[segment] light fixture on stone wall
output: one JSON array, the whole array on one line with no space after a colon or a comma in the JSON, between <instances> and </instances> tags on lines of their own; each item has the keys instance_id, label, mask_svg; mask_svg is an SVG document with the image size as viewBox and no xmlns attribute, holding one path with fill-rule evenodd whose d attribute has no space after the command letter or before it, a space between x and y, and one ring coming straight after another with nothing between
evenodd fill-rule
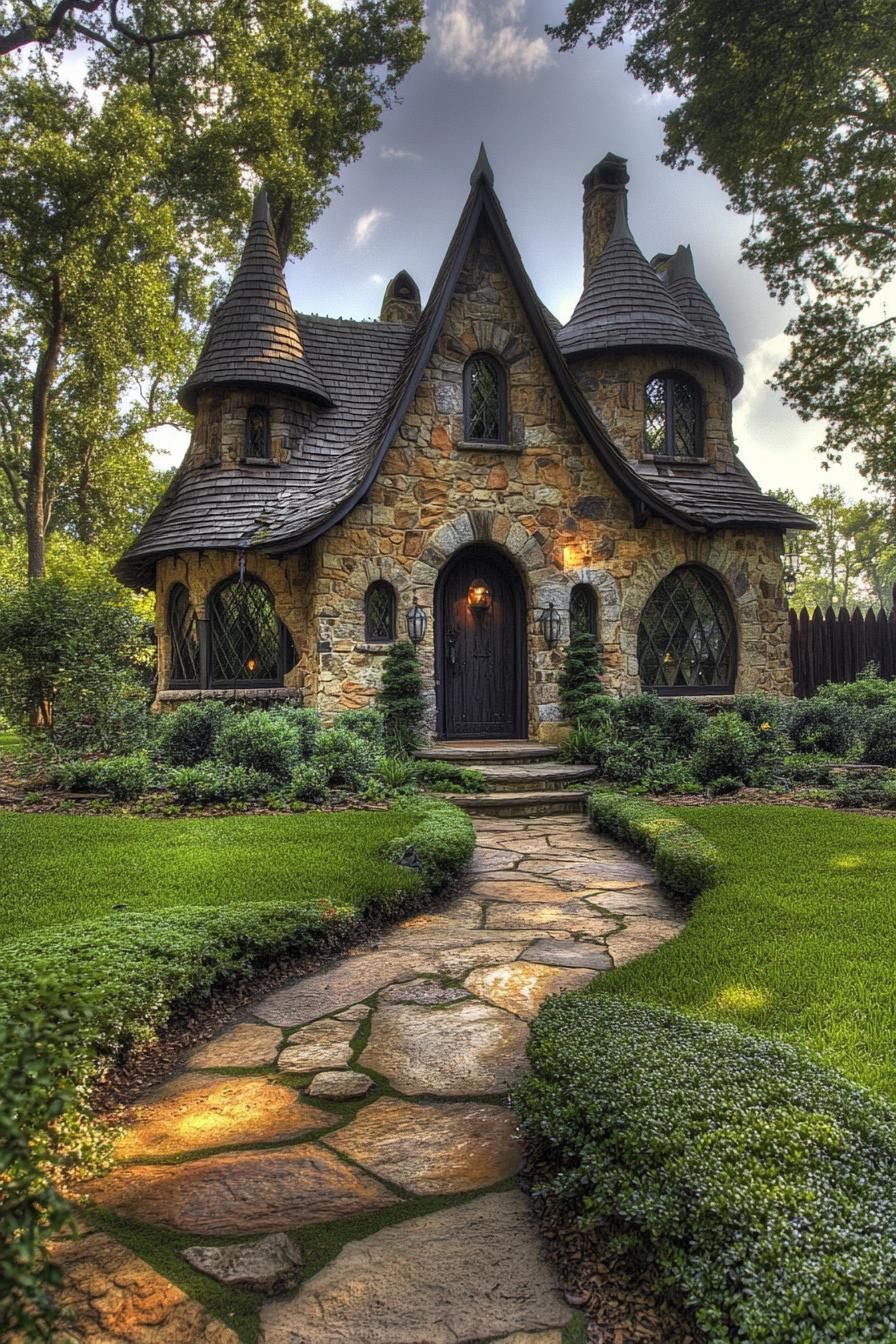
<instances>
[{"instance_id":1,"label":"light fixture on stone wall","mask_svg":"<svg viewBox=\"0 0 896 1344\"><path fill-rule=\"evenodd\" d=\"M412 599L412 604L406 613L405 617L409 639L416 645L419 645L425 637L428 620L426 612L419 604L415 593Z\"/></svg>"},{"instance_id":2,"label":"light fixture on stone wall","mask_svg":"<svg viewBox=\"0 0 896 1344\"><path fill-rule=\"evenodd\" d=\"M783 586L785 595L789 598L793 596L796 590L800 566L800 539L792 535L787 540L783 561L784 565L783 572Z\"/></svg>"},{"instance_id":3,"label":"light fixture on stone wall","mask_svg":"<svg viewBox=\"0 0 896 1344\"><path fill-rule=\"evenodd\" d=\"M549 648L553 648L560 640L562 632L562 621L561 616L552 600L542 609L539 621L542 635Z\"/></svg>"},{"instance_id":4,"label":"light fixture on stone wall","mask_svg":"<svg viewBox=\"0 0 896 1344\"><path fill-rule=\"evenodd\" d=\"M487 610L491 608L492 602L492 594L490 589L484 581L476 579L469 586L467 597L467 601L470 608L476 610Z\"/></svg>"}]
</instances>

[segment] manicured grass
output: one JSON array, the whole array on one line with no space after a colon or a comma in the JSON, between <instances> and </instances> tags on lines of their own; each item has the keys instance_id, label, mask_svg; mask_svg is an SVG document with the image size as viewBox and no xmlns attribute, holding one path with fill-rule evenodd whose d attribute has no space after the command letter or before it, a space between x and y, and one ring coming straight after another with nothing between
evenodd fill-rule
<instances>
[{"instance_id":1,"label":"manicured grass","mask_svg":"<svg viewBox=\"0 0 896 1344\"><path fill-rule=\"evenodd\" d=\"M115 912L151 912L181 906L241 907L274 900L315 908L325 903L354 910L371 898L390 896L408 888L410 873L384 858L387 843L409 832L416 820L413 809L280 816L245 816L224 818L160 819L0 813L0 942L42 929L60 929Z\"/></svg>"},{"instance_id":2,"label":"manicured grass","mask_svg":"<svg viewBox=\"0 0 896 1344\"><path fill-rule=\"evenodd\" d=\"M651 955L595 981L594 992L629 995L802 1044L855 1080L896 1099L896 823L890 819L817 809L780 806L715 806L669 809L702 832L722 851L722 878L696 901L690 922L681 935Z\"/></svg>"}]
</instances>

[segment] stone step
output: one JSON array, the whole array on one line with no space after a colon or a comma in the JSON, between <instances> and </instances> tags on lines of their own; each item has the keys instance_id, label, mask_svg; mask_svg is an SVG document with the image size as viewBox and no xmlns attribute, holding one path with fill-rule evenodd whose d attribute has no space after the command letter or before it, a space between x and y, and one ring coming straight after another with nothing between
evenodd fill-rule
<instances>
[{"instance_id":1,"label":"stone step","mask_svg":"<svg viewBox=\"0 0 896 1344\"><path fill-rule=\"evenodd\" d=\"M559 790L530 791L514 793L498 792L487 794L447 795L447 799L473 816L521 817L583 812L588 794L585 790Z\"/></svg>"},{"instance_id":2,"label":"stone step","mask_svg":"<svg viewBox=\"0 0 896 1344\"><path fill-rule=\"evenodd\" d=\"M539 792L562 789L594 778L598 773L594 766L546 762L523 764L482 764L474 767L484 775L490 792L513 793L534 791Z\"/></svg>"},{"instance_id":3,"label":"stone step","mask_svg":"<svg viewBox=\"0 0 896 1344\"><path fill-rule=\"evenodd\" d=\"M558 747L532 741L481 742L467 741L430 747L415 754L421 759L444 761L474 767L489 764L513 763L520 764L553 760L558 754Z\"/></svg>"}]
</instances>

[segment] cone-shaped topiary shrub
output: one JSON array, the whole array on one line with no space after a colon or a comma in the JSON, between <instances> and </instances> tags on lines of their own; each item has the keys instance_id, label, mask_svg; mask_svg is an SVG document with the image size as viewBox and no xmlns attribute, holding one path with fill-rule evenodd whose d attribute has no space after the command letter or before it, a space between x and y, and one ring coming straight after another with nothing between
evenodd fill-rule
<instances>
[{"instance_id":1,"label":"cone-shaped topiary shrub","mask_svg":"<svg viewBox=\"0 0 896 1344\"><path fill-rule=\"evenodd\" d=\"M565 717L574 724L585 724L602 716L607 705L607 690L599 679L604 667L600 647L596 637L589 633L580 633L573 637L566 649L564 665L558 680L560 705Z\"/></svg>"},{"instance_id":2,"label":"cone-shaped topiary shrub","mask_svg":"<svg viewBox=\"0 0 896 1344\"><path fill-rule=\"evenodd\" d=\"M383 717L385 751L389 756L408 756L423 743L422 727L424 708L422 696L422 685L416 647L404 639L394 644L384 658L382 686L377 699L377 706Z\"/></svg>"}]
</instances>

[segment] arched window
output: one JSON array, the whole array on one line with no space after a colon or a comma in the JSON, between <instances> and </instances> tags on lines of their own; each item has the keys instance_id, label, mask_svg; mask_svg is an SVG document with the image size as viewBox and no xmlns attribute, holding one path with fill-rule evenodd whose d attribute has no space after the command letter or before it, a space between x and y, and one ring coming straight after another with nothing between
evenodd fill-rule
<instances>
[{"instance_id":1,"label":"arched window","mask_svg":"<svg viewBox=\"0 0 896 1344\"><path fill-rule=\"evenodd\" d=\"M569 615L570 639L582 634L597 635L597 603L594 591L590 585L580 583L573 587L570 597Z\"/></svg>"},{"instance_id":2,"label":"arched window","mask_svg":"<svg viewBox=\"0 0 896 1344\"><path fill-rule=\"evenodd\" d=\"M638 634L639 673L642 686L662 694L720 693L733 691L736 669L736 628L731 606L719 581L708 571L697 565L687 565L674 570L656 588L644 608Z\"/></svg>"},{"instance_id":3,"label":"arched window","mask_svg":"<svg viewBox=\"0 0 896 1344\"><path fill-rule=\"evenodd\" d=\"M168 631L170 647L169 682L172 687L185 687L198 686L200 671L199 644L197 618L186 587L178 583L171 588L168 601Z\"/></svg>"},{"instance_id":4,"label":"arched window","mask_svg":"<svg viewBox=\"0 0 896 1344\"><path fill-rule=\"evenodd\" d=\"M697 384L687 376L676 373L663 373L653 377L645 386L645 419L644 438L646 451L652 455L681 458L694 458L703 456L702 406L700 390Z\"/></svg>"},{"instance_id":5,"label":"arched window","mask_svg":"<svg viewBox=\"0 0 896 1344\"><path fill-rule=\"evenodd\" d=\"M252 686L281 683L285 645L282 626L276 614L271 593L260 580L247 576L242 581L235 575L216 589L209 602L210 679L212 685L231 686Z\"/></svg>"},{"instance_id":6,"label":"arched window","mask_svg":"<svg viewBox=\"0 0 896 1344\"><path fill-rule=\"evenodd\" d=\"M394 589L387 581L379 580L370 585L365 596L365 640L369 643L391 643L395 638L395 628L396 602Z\"/></svg>"},{"instance_id":7,"label":"arched window","mask_svg":"<svg viewBox=\"0 0 896 1344\"><path fill-rule=\"evenodd\" d=\"M485 354L475 354L468 360L464 370L464 385L465 439L470 442L507 442L507 396L505 371L495 358Z\"/></svg>"},{"instance_id":8,"label":"arched window","mask_svg":"<svg viewBox=\"0 0 896 1344\"><path fill-rule=\"evenodd\" d=\"M246 422L244 455L247 460L269 460L271 456L270 421L269 411L263 406L253 406L247 411Z\"/></svg>"}]
</instances>

